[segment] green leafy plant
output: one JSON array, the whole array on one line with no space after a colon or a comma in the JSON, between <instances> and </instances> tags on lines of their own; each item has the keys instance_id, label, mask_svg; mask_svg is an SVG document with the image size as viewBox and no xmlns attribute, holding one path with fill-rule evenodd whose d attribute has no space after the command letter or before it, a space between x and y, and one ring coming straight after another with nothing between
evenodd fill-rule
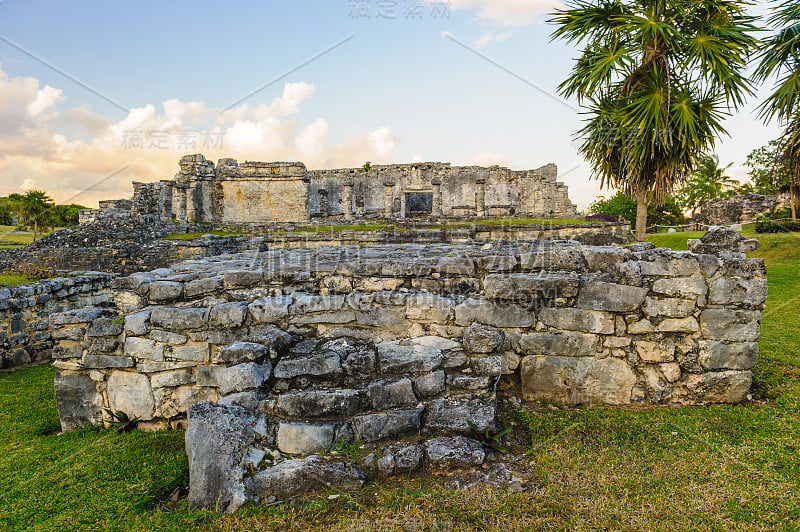
<instances>
[{"instance_id":1,"label":"green leafy plant","mask_svg":"<svg viewBox=\"0 0 800 532\"><path fill-rule=\"evenodd\" d=\"M334 449L334 451L336 454L348 457L357 455L360 451L364 443L362 440L355 441L351 441L348 439L341 439Z\"/></svg>"},{"instance_id":2,"label":"green leafy plant","mask_svg":"<svg viewBox=\"0 0 800 532\"><path fill-rule=\"evenodd\" d=\"M132 431L137 425L141 418L140 416L131 419L127 414L119 410L113 411L107 408L103 410L110 416L109 424L114 428L115 428L117 433L126 433Z\"/></svg>"},{"instance_id":3,"label":"green leafy plant","mask_svg":"<svg viewBox=\"0 0 800 532\"><path fill-rule=\"evenodd\" d=\"M369 171L371 168L371 163L370 161L366 161L362 167L365 171Z\"/></svg>"},{"instance_id":4,"label":"green leafy plant","mask_svg":"<svg viewBox=\"0 0 800 532\"><path fill-rule=\"evenodd\" d=\"M479 431L475 424L470 421L466 421L471 431L473 439L479 441L482 445L485 453L488 459L493 459L495 452L504 454L507 450L503 445L502 438L512 431L512 427L510 426L498 432L491 431L487 428L483 432Z\"/></svg>"}]
</instances>

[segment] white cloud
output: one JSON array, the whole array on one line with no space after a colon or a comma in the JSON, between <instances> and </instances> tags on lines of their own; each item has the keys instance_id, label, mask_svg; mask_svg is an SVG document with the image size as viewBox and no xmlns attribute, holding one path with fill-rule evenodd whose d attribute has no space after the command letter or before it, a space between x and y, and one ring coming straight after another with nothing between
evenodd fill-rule
<instances>
[{"instance_id":1,"label":"white cloud","mask_svg":"<svg viewBox=\"0 0 800 532\"><path fill-rule=\"evenodd\" d=\"M10 77L0 68L0 195L16 192L25 185L43 189L58 202L75 202L90 206L103 199L131 197L131 180L148 181L171 178L177 169L178 157L192 153L202 153L212 160L227 156L240 160L301 160L311 169L361 165L366 159L378 163L392 162L397 140L386 124L336 144L328 143L332 126L322 117L300 122L296 116L303 102L312 96L315 89L312 84L301 82L285 84L281 93L267 104L242 104L222 113L202 102L173 99L132 109L121 120L111 121L82 106L60 111L44 112L62 98L60 89L47 86L42 89L35 78ZM126 169L110 179L106 176L122 167Z\"/></svg>"},{"instance_id":2,"label":"white cloud","mask_svg":"<svg viewBox=\"0 0 800 532\"><path fill-rule=\"evenodd\" d=\"M28 178L26 179L25 179L20 187L25 192L33 190L40 190L40 188L36 182L32 179Z\"/></svg>"},{"instance_id":3,"label":"white cloud","mask_svg":"<svg viewBox=\"0 0 800 532\"><path fill-rule=\"evenodd\" d=\"M451 0L449 4L450 10L473 10L477 12L476 19L482 22L490 22L501 26L516 27L527 25L537 21L541 17L557 8L562 7L562 3L558 0ZM426 0L430 3L438 0Z\"/></svg>"},{"instance_id":4,"label":"white cloud","mask_svg":"<svg viewBox=\"0 0 800 532\"><path fill-rule=\"evenodd\" d=\"M63 99L61 89L56 89L48 85L38 91L34 100L26 108L27 113L31 116L37 116L53 105L57 102Z\"/></svg>"},{"instance_id":5,"label":"white cloud","mask_svg":"<svg viewBox=\"0 0 800 532\"><path fill-rule=\"evenodd\" d=\"M478 48L482 48L485 47L492 42L497 42L502 41L506 39L511 36L512 32L510 31L504 31L502 32L489 32L485 33L473 42L473 45Z\"/></svg>"}]
</instances>

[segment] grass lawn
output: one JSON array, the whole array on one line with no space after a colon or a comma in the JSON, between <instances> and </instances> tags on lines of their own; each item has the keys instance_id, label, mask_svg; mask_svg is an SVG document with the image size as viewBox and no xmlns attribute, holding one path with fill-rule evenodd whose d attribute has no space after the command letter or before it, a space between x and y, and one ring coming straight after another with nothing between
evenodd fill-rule
<instances>
[{"instance_id":1,"label":"grass lawn","mask_svg":"<svg viewBox=\"0 0 800 532\"><path fill-rule=\"evenodd\" d=\"M36 279L29 277L25 275L9 274L0 273L0 285L7 285L16 286L31 283L36 281Z\"/></svg>"},{"instance_id":2,"label":"grass lawn","mask_svg":"<svg viewBox=\"0 0 800 532\"><path fill-rule=\"evenodd\" d=\"M28 244L33 242L33 233L26 231L17 231L15 226L0 225L0 243L7 244ZM48 233L44 233L37 233L37 240Z\"/></svg>"},{"instance_id":3,"label":"grass lawn","mask_svg":"<svg viewBox=\"0 0 800 532\"><path fill-rule=\"evenodd\" d=\"M761 351L755 374L754 401L742 405L651 409L583 409L516 412L512 448L531 451L522 460L533 488L520 494L502 489L455 492L432 480L379 481L331 500L324 493L299 504L247 508L228 516L187 510L184 491L177 502L166 502L175 489L186 486L188 474L182 431L118 434L97 430L84 430L60 436L52 385L53 369L46 365L0 376L0 530L96 530L119 529L142 530L493 530L512 531L529 529L726 530L800 530L800 312L796 311L800 286L800 234L761 235L762 248L754 254L767 261L770 289L762 326ZM690 233L651 236L659 246L684 247Z\"/></svg>"}]
</instances>

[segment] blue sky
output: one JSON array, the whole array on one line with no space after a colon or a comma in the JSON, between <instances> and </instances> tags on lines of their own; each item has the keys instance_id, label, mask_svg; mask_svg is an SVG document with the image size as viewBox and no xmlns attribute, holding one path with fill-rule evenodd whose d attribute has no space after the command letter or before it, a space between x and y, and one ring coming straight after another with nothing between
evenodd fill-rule
<instances>
[{"instance_id":1,"label":"blue sky","mask_svg":"<svg viewBox=\"0 0 800 532\"><path fill-rule=\"evenodd\" d=\"M147 181L172 177L181 154L202 152L214 159L225 156L253 160L297 159L314 168L361 165L365 162L449 161L455 164L505 164L519 169L556 163L574 201L584 208L600 191L577 152L572 133L581 126L575 103L553 97L557 85L567 74L577 50L549 39L551 29L542 16L559 3L555 0L455 0L437 3L406 0L255 2L82 2L1 0L0 19L0 195L34 186L45 189L58 200L95 204L98 199L129 196L131 179ZM778 135L778 126L765 126L752 114L758 98L726 124L733 137L721 139L717 150L723 163L734 162L734 177L744 177L742 165L748 152ZM301 67L297 67L325 50L330 50ZM241 98L274 81L245 100Z\"/></svg>"}]
</instances>

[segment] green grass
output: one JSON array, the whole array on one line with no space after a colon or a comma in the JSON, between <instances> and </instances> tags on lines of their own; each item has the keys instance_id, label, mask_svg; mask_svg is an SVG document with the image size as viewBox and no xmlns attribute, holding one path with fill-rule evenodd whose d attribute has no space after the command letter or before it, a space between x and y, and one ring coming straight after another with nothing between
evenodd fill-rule
<instances>
[{"instance_id":1,"label":"green grass","mask_svg":"<svg viewBox=\"0 0 800 532\"><path fill-rule=\"evenodd\" d=\"M0 225L0 243L7 244L18 244L25 245L33 242L33 235L32 231L17 231L15 226ZM37 233L37 240L49 232L42 233Z\"/></svg>"},{"instance_id":2,"label":"green grass","mask_svg":"<svg viewBox=\"0 0 800 532\"><path fill-rule=\"evenodd\" d=\"M59 437L52 383L53 369L44 365L0 376L0 530L110 530L477 530L594 529L621 530L800 530L800 314L797 310L800 287L800 234L761 235L761 249L752 255L766 259L770 288L762 325L761 350L755 373L754 400L743 405L640 409L548 409L511 413L515 424L510 444L521 460L516 466L531 489L521 493L498 489L458 492L443 488L438 480L405 479L370 483L361 490L330 499L324 493L294 505L252 506L229 516L187 510L184 497L176 503L165 502L173 490L187 486L187 466L182 431L120 434L88 429ZM656 245L684 248L688 233L651 236Z\"/></svg>"},{"instance_id":3,"label":"green grass","mask_svg":"<svg viewBox=\"0 0 800 532\"><path fill-rule=\"evenodd\" d=\"M0 273L0 285L6 285L17 286L34 282L37 280L33 278L25 275L10 274L6 274Z\"/></svg>"}]
</instances>

